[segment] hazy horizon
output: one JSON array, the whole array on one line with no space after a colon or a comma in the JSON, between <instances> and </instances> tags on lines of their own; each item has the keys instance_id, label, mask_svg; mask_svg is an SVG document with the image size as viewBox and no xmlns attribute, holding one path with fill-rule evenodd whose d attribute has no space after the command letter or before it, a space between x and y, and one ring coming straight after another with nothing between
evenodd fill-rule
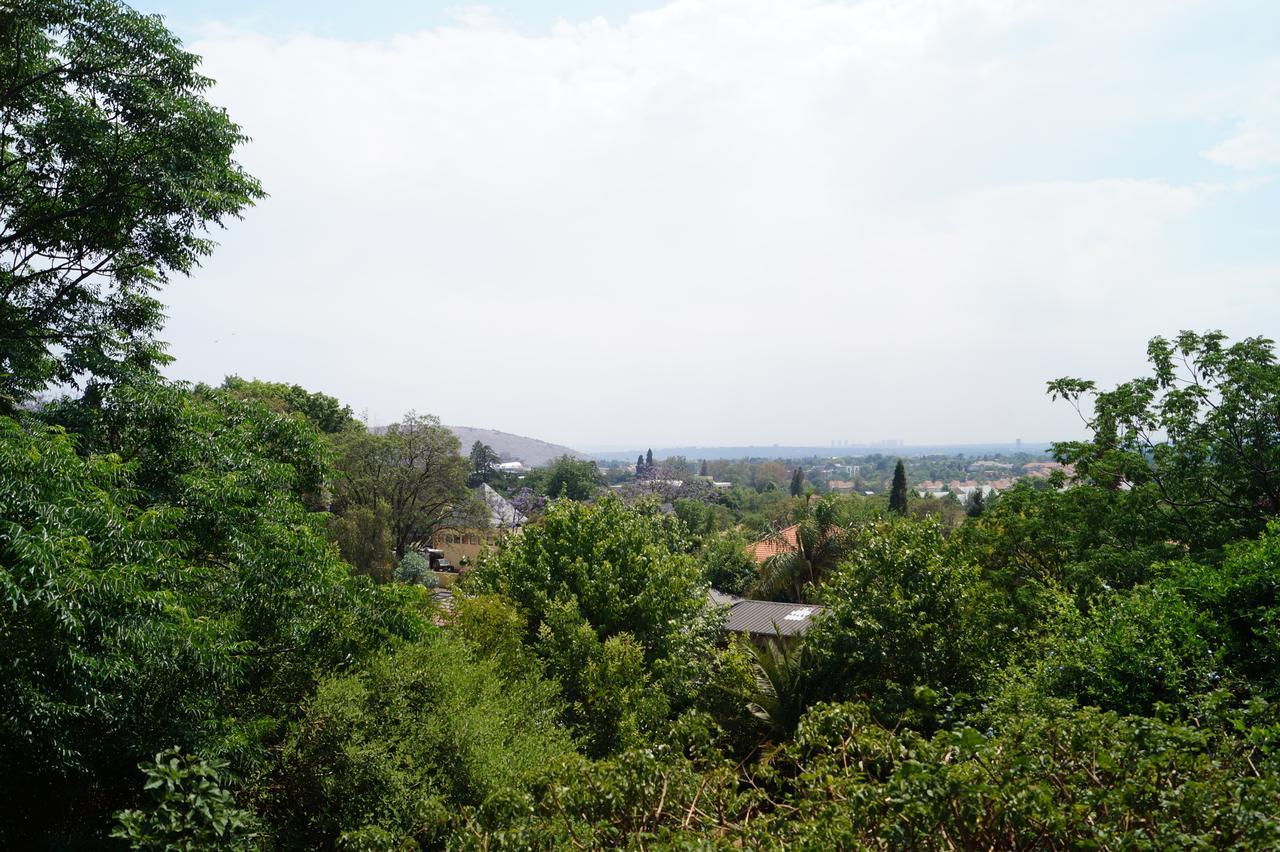
<instances>
[{"instance_id":1,"label":"hazy horizon","mask_svg":"<svg viewBox=\"0 0 1280 852\"><path fill-rule=\"evenodd\" d=\"M827 445L831 440L971 443L1080 435L1075 411L1044 396L1046 380L1073 374L1109 385L1143 373L1149 336L1218 327L1234 338L1275 331L1280 312L1275 290L1280 264L1280 62L1280 7L1254 0L1116 2L733 2L493 3L485 10L440 4L151 0L140 8L164 14L218 84L209 96L254 138L238 155L271 195L229 227L203 268L164 289L174 377L215 382L227 374L298 383L336 396L377 423L410 410L570 446Z\"/></svg>"}]
</instances>

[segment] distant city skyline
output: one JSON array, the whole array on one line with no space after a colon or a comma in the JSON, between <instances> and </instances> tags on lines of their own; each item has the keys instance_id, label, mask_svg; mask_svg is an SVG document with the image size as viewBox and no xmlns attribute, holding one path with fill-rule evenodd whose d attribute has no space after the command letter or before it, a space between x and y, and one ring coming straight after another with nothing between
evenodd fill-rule
<instances>
[{"instance_id":1,"label":"distant city skyline","mask_svg":"<svg viewBox=\"0 0 1280 852\"><path fill-rule=\"evenodd\" d=\"M993 434L1073 438L1082 428L1071 408L1044 395L1045 381L1072 374L1110 385L1145 373L1145 344L1152 335L1218 327L1234 338L1280 329L1280 4L1258 0L1010 3L981 0L814 2L683 0L668 2L447 4L148 0L141 8L166 15L218 84L210 94L253 139L239 156L271 196L215 236L220 245L197 272L165 288L173 377L216 382L228 373L296 383L334 395L381 423L415 410L454 423L503 430L568 445L785 442L825 445L835 436L892 436L907 443L988 441Z\"/></svg>"}]
</instances>

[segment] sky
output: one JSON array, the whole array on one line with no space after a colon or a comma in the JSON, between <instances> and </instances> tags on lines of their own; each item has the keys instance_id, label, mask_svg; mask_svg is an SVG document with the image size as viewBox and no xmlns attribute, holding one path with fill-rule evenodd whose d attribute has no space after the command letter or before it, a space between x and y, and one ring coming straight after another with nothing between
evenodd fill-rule
<instances>
[{"instance_id":1,"label":"sky","mask_svg":"<svg viewBox=\"0 0 1280 852\"><path fill-rule=\"evenodd\" d=\"M584 448L690 445L975 442L1072 438L1082 431L1074 410L1045 396L1045 381L1070 374L1110 385L1144 373L1146 340L1186 328L1275 337L1280 326L1280 5L1272 0L863 0L859 2L708 0L459 4L138 0L143 11L162 13L218 84L209 93L253 139L237 155L271 195L215 236L221 245L196 273L165 290L173 377L214 382L229 374L294 383L335 395L377 424L411 411Z\"/></svg>"}]
</instances>

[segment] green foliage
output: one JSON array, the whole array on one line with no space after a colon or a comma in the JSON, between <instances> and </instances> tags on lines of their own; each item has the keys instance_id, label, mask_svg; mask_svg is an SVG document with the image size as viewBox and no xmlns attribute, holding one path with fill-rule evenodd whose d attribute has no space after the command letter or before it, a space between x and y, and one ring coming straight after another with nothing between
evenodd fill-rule
<instances>
[{"instance_id":1,"label":"green foliage","mask_svg":"<svg viewBox=\"0 0 1280 852\"><path fill-rule=\"evenodd\" d=\"M455 597L452 621L452 628L459 637L469 644L475 653L492 658L506 676L522 676L538 670L540 664L532 653L523 643L526 633L524 621L514 605L499 595L468 595Z\"/></svg>"},{"instance_id":2,"label":"green foliage","mask_svg":"<svg viewBox=\"0 0 1280 852\"><path fill-rule=\"evenodd\" d=\"M329 539L336 544L342 557L356 571L367 576L380 583L390 581L392 574L390 567L394 562L393 546L390 528L389 510L385 502L378 501L374 506L345 505L341 514L330 515L326 520L326 532Z\"/></svg>"},{"instance_id":3,"label":"green foliage","mask_svg":"<svg viewBox=\"0 0 1280 852\"><path fill-rule=\"evenodd\" d=\"M757 566L748 552L749 541L737 531L728 531L705 540L698 556L703 568L703 575L711 587L730 594L741 595L755 581Z\"/></svg>"},{"instance_id":4,"label":"green foliage","mask_svg":"<svg viewBox=\"0 0 1280 852\"><path fill-rule=\"evenodd\" d=\"M1172 342L1160 337L1152 338L1147 349L1153 373L1094 396L1092 416L1086 421L1093 434L1091 441L1057 443L1055 453L1060 460L1074 463L1077 474L1087 482L1106 489L1126 487L1149 494L1161 511L1151 519L1152 526L1196 551L1216 549L1233 540L1256 536L1280 511L1280 443L1274 439L1280 431L1280 365L1276 361L1271 339L1250 337L1228 346L1222 332L1195 333L1183 330ZM1048 383L1054 398L1061 396L1078 406L1085 395L1096 392L1094 382L1065 378Z\"/></svg>"},{"instance_id":5,"label":"green foliage","mask_svg":"<svg viewBox=\"0 0 1280 852\"><path fill-rule=\"evenodd\" d=\"M558 725L554 686L534 676L504 680L493 661L479 657L457 640L439 634L412 645L402 645L357 673L324 679L285 738L277 766L262 789L264 811L271 815L278 844L285 848L330 848L344 835L349 846L372 835L440 847L463 806L478 806L495 798L516 796L573 753L573 743Z\"/></svg>"},{"instance_id":6,"label":"green foliage","mask_svg":"<svg viewBox=\"0 0 1280 852\"><path fill-rule=\"evenodd\" d=\"M414 543L425 542L445 524L480 513L467 489L468 461L459 454L459 440L433 416L419 416L411 412L402 422L389 427L383 435L360 429L348 429L335 436L336 458L335 511L342 516L354 508L363 508L384 519L395 556L401 559ZM377 537L361 547L374 550Z\"/></svg>"},{"instance_id":7,"label":"green foliage","mask_svg":"<svg viewBox=\"0 0 1280 852\"><path fill-rule=\"evenodd\" d=\"M1206 565L1188 560L1161 567L1156 584L1174 591L1192 605L1201 619L1211 619L1217 628L1225 665L1251 692L1272 701L1280 699L1280 521L1273 521L1257 540L1237 542L1227 547L1225 557L1220 565Z\"/></svg>"},{"instance_id":8,"label":"green foliage","mask_svg":"<svg viewBox=\"0 0 1280 852\"><path fill-rule=\"evenodd\" d=\"M575 458L566 455L557 459L535 477L527 477L533 480L532 485L541 493L550 498L564 498L577 501L584 501L592 498L598 490L602 479L594 462Z\"/></svg>"},{"instance_id":9,"label":"green foliage","mask_svg":"<svg viewBox=\"0 0 1280 852\"><path fill-rule=\"evenodd\" d=\"M1247 716L1207 719L1199 725L1084 710L1064 715L1018 717L997 733L962 726L925 737L910 730L895 732L875 723L864 704L816 706L802 721L793 741L773 751L746 776L713 755L692 757L661 743L591 764L563 766L556 777L514 805L476 811L454 842L467 848L792 848L813 849L1268 848L1280 842L1280 821L1273 806L1279 790L1272 729ZM1249 736L1226 733L1238 727Z\"/></svg>"},{"instance_id":10,"label":"green foliage","mask_svg":"<svg viewBox=\"0 0 1280 852\"><path fill-rule=\"evenodd\" d=\"M495 466L501 462L501 457L489 446L478 440L473 443L469 456L470 469L469 484L474 487L483 482L490 482L495 474Z\"/></svg>"},{"instance_id":11,"label":"green foliage","mask_svg":"<svg viewBox=\"0 0 1280 852\"><path fill-rule=\"evenodd\" d=\"M981 487L977 487L971 492L966 499L965 511L967 516L974 518L981 516L985 508L985 500L984 493Z\"/></svg>"},{"instance_id":12,"label":"green foliage","mask_svg":"<svg viewBox=\"0 0 1280 852\"><path fill-rule=\"evenodd\" d=\"M905 470L902 460L898 460L894 472L889 501L889 507L891 511L901 515L906 513L908 505L908 496Z\"/></svg>"},{"instance_id":13,"label":"green foliage","mask_svg":"<svg viewBox=\"0 0 1280 852\"><path fill-rule=\"evenodd\" d=\"M16 404L52 383L74 384L87 378L110 379L153 368L167 359L153 336L162 321L162 307L152 294L172 272L189 273L213 245L206 232L263 196L260 186L232 160L233 150L246 140L239 127L202 97L213 82L197 73L198 58L185 52L158 17L147 17L111 0L14 0L0 8L0 264L0 413L11 413Z\"/></svg>"},{"instance_id":14,"label":"green foliage","mask_svg":"<svg viewBox=\"0 0 1280 852\"><path fill-rule=\"evenodd\" d=\"M1162 585L1139 587L1099 599L1093 611L1083 615L1072 609L1050 638L1029 647L1034 688L1040 694L1072 698L1080 704L1128 714L1152 714L1159 704L1175 705L1220 687L1223 668L1222 655L1215 650L1221 644L1215 627L1173 589Z\"/></svg>"},{"instance_id":15,"label":"green foliage","mask_svg":"<svg viewBox=\"0 0 1280 852\"><path fill-rule=\"evenodd\" d=\"M810 590L820 583L850 549L852 543L849 532L840 526L839 505L835 499L826 497L803 509L797 523L795 548L783 550L770 558L761 566L749 589L751 596L763 599L800 601L805 599Z\"/></svg>"},{"instance_id":16,"label":"green foliage","mask_svg":"<svg viewBox=\"0 0 1280 852\"><path fill-rule=\"evenodd\" d=\"M597 755L612 752L666 713L666 703L686 701L701 686L715 624L706 607L705 587L695 560L685 553L682 526L676 520L642 508L628 508L612 495L592 505L563 501L553 504L540 524L502 542L501 549L467 577L468 590L502 595L514 604L526 629L526 642L546 664L548 673L562 684L571 722L589 737L590 750Z\"/></svg>"},{"instance_id":17,"label":"green foliage","mask_svg":"<svg viewBox=\"0 0 1280 852\"><path fill-rule=\"evenodd\" d=\"M1060 589L1076 596L1081 604L1108 589L1127 588L1150 579L1151 565L1182 556L1186 550L1163 536L1158 507L1150 492L1142 489L1116 491L1084 485L1061 490L1021 484L1006 492L980 516L958 531L966 550L982 567L988 580L1003 591L1024 615L1026 623L1035 622L1043 589Z\"/></svg>"},{"instance_id":18,"label":"green foliage","mask_svg":"<svg viewBox=\"0 0 1280 852\"><path fill-rule=\"evenodd\" d=\"M184 753L176 746L156 755L154 761L138 765L145 775L144 789L152 794L152 801L146 809L125 810L116 815L119 825L112 833L113 837L127 841L133 850L202 850L215 847L226 850L250 850L259 848L256 819L251 812L236 807L225 772L227 764L222 761L210 761Z\"/></svg>"},{"instance_id":19,"label":"green foliage","mask_svg":"<svg viewBox=\"0 0 1280 852\"><path fill-rule=\"evenodd\" d=\"M302 423L232 399L192 396L176 386L154 383L111 387L91 429L77 439L33 420L0 419L0 576L5 618L0 628L0 694L0 787L22 821L0 827L8 844L77 813L71 831L95 831L112 811L126 804L136 757L180 741L203 753L255 754L272 725L313 684L314 670L352 660L392 635L417 632L421 618L406 606L353 578L319 533L319 518L308 513L298 497L319 477L322 455L315 432ZM89 795L88 778L103 792Z\"/></svg>"},{"instance_id":20,"label":"green foliage","mask_svg":"<svg viewBox=\"0 0 1280 852\"><path fill-rule=\"evenodd\" d=\"M714 508L709 504L701 500L689 498L679 498L674 501L673 508L676 516L684 525L685 530L690 539L699 542L714 531L716 522L716 514Z\"/></svg>"},{"instance_id":21,"label":"green foliage","mask_svg":"<svg viewBox=\"0 0 1280 852\"><path fill-rule=\"evenodd\" d=\"M779 633L775 640L760 646L747 644L752 654L752 683L747 695L749 712L764 723L770 734L781 739L788 737L794 732L811 700L810 695L813 689L811 678L813 663L810 657L809 646L803 643L793 644Z\"/></svg>"},{"instance_id":22,"label":"green foliage","mask_svg":"<svg viewBox=\"0 0 1280 852\"><path fill-rule=\"evenodd\" d=\"M823 691L818 697L866 700L881 719L894 723L906 714L914 724L929 724L942 698L975 693L988 667L1000 664L1011 633L1001 622L976 567L948 550L937 522L904 519L867 525L857 533L848 558L833 571L821 591L828 610L804 639L816 663L814 678Z\"/></svg>"},{"instance_id":23,"label":"green foliage","mask_svg":"<svg viewBox=\"0 0 1280 852\"><path fill-rule=\"evenodd\" d=\"M415 551L410 551L402 557L396 570L395 577L398 581L414 584L421 583L426 575L431 574L428 560L421 554Z\"/></svg>"},{"instance_id":24,"label":"green foliage","mask_svg":"<svg viewBox=\"0 0 1280 852\"><path fill-rule=\"evenodd\" d=\"M237 376L228 376L220 387L221 390L237 398L259 402L272 411L299 415L323 433L330 434L358 426L349 407L335 398L322 393L310 392L298 385L243 379Z\"/></svg>"}]
</instances>

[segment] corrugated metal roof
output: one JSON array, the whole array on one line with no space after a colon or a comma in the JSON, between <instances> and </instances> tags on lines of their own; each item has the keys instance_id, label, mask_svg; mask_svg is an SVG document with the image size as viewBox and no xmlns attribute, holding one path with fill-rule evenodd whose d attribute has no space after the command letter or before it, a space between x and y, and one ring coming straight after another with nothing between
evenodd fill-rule
<instances>
[{"instance_id":1,"label":"corrugated metal roof","mask_svg":"<svg viewBox=\"0 0 1280 852\"><path fill-rule=\"evenodd\" d=\"M714 605L728 607L726 629L731 632L770 636L778 635L789 636L801 635L809 629L813 619L823 611L824 607L813 605L744 599L711 590L709 600Z\"/></svg>"}]
</instances>

